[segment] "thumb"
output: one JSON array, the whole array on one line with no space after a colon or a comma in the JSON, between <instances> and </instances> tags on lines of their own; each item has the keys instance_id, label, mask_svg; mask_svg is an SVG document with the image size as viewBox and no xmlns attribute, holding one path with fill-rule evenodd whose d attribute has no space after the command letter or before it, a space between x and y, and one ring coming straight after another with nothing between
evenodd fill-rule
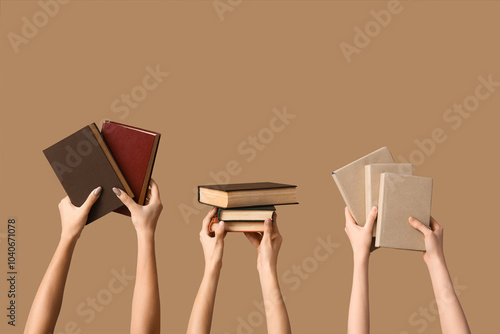
<instances>
[{"instance_id":1,"label":"thumb","mask_svg":"<svg viewBox=\"0 0 500 334\"><path fill-rule=\"evenodd\" d=\"M378 211L376 206L373 206L369 213L367 217L366 222L364 227L371 231L372 231L374 223L377 217L377 213Z\"/></svg>"},{"instance_id":2,"label":"thumb","mask_svg":"<svg viewBox=\"0 0 500 334\"><path fill-rule=\"evenodd\" d=\"M272 221L268 218L266 218L264 222L264 229L263 238L270 238L272 233L273 228L272 223Z\"/></svg>"},{"instance_id":3,"label":"thumb","mask_svg":"<svg viewBox=\"0 0 500 334\"><path fill-rule=\"evenodd\" d=\"M129 210L131 213L135 206L136 205L137 205L124 191L118 188L114 187L113 186L112 190L121 201Z\"/></svg>"},{"instance_id":4,"label":"thumb","mask_svg":"<svg viewBox=\"0 0 500 334\"><path fill-rule=\"evenodd\" d=\"M431 234L432 234L432 231L426 226L418 220L413 217L409 217L409 222L412 227L418 230L424 234L424 236Z\"/></svg>"},{"instance_id":5,"label":"thumb","mask_svg":"<svg viewBox=\"0 0 500 334\"><path fill-rule=\"evenodd\" d=\"M215 230L215 238L218 239L223 239L224 237L225 226L224 221L220 221L216 229Z\"/></svg>"},{"instance_id":6,"label":"thumb","mask_svg":"<svg viewBox=\"0 0 500 334\"><path fill-rule=\"evenodd\" d=\"M99 186L93 190L89 195L84 203L80 207L88 213L93 205L98 199L101 193L102 188L103 187Z\"/></svg>"}]
</instances>

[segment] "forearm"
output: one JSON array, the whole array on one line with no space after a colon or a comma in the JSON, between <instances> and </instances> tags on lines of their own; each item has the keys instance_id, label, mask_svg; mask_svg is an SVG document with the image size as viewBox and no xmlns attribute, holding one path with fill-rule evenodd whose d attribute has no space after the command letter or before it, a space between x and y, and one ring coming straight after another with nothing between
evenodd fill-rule
<instances>
[{"instance_id":1,"label":"forearm","mask_svg":"<svg viewBox=\"0 0 500 334\"><path fill-rule=\"evenodd\" d=\"M46 333L53 332L55 327L62 303L64 290L73 252L76 245L76 239L66 238L62 237L59 243L52 259L43 278L33 302L28 318L25 329L25 333Z\"/></svg>"},{"instance_id":2,"label":"forearm","mask_svg":"<svg viewBox=\"0 0 500 334\"><path fill-rule=\"evenodd\" d=\"M368 281L369 263L369 255L365 255L361 256L354 256L354 262L352 286L348 318L348 334L368 334L370 329L369 310L369 285Z\"/></svg>"},{"instance_id":3,"label":"forearm","mask_svg":"<svg viewBox=\"0 0 500 334\"><path fill-rule=\"evenodd\" d=\"M160 310L160 305L158 279L155 252L154 232L149 234L138 234L138 251L136 277L132 306L131 333L160 333L160 321L161 317Z\"/></svg>"},{"instance_id":4,"label":"forearm","mask_svg":"<svg viewBox=\"0 0 500 334\"><path fill-rule=\"evenodd\" d=\"M194 303L189 321L187 332L189 334L197 334L210 333L211 326L216 294L220 273L220 267L215 268L205 267L205 272L201 283Z\"/></svg>"},{"instance_id":5,"label":"forearm","mask_svg":"<svg viewBox=\"0 0 500 334\"><path fill-rule=\"evenodd\" d=\"M470 330L464 313L454 289L444 258L429 260L428 267L438 308L442 331L443 334L470 334Z\"/></svg>"},{"instance_id":6,"label":"forearm","mask_svg":"<svg viewBox=\"0 0 500 334\"><path fill-rule=\"evenodd\" d=\"M265 307L267 324L269 334L280 334L291 333L291 329L287 311L281 292L277 276L276 269L266 269L259 269L259 275L262 289L263 299Z\"/></svg>"}]
</instances>

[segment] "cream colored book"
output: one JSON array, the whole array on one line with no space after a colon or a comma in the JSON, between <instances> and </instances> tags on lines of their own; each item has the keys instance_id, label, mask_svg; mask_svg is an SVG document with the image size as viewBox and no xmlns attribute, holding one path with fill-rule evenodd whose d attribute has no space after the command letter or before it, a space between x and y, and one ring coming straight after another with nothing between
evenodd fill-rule
<instances>
[{"instance_id":1,"label":"cream colored book","mask_svg":"<svg viewBox=\"0 0 500 334\"><path fill-rule=\"evenodd\" d=\"M364 226L366 218L365 207L365 165L377 163L394 163L394 160L388 148L387 147L383 147L333 172L332 176L345 202L357 224Z\"/></svg>"},{"instance_id":2,"label":"cream colored book","mask_svg":"<svg viewBox=\"0 0 500 334\"><path fill-rule=\"evenodd\" d=\"M379 204L375 246L401 249L425 251L424 237L422 233L411 226L408 220L410 216L415 217L429 228L432 196L432 188L433 182L432 178L408 175L404 175L387 173L382 173L380 181Z\"/></svg>"},{"instance_id":3,"label":"cream colored book","mask_svg":"<svg viewBox=\"0 0 500 334\"><path fill-rule=\"evenodd\" d=\"M373 206L378 206L378 199L380 187L380 178L382 173L389 173L405 175L413 175L413 168L412 164L408 163L387 163L381 164L371 164L365 166L365 189L366 217ZM373 236L377 235L376 234L376 221L373 230Z\"/></svg>"}]
</instances>

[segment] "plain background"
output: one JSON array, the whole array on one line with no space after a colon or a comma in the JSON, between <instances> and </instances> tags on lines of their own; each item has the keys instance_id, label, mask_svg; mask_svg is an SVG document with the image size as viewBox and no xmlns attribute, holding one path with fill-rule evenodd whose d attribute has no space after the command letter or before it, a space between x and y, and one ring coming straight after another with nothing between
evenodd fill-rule
<instances>
[{"instance_id":1,"label":"plain background","mask_svg":"<svg viewBox=\"0 0 500 334\"><path fill-rule=\"evenodd\" d=\"M89 123L110 119L163 133L153 175L160 188L164 208L156 234L162 308L162 333L184 333L203 270L204 263L198 233L207 208L193 205L196 185L214 183L213 175L226 169L227 164L235 159L241 167L228 182L273 181L298 185L300 205L278 207L279 225L284 240L279 259L280 281L295 334L345 333L352 272L352 251L344 230L343 203L330 172L380 147L388 146L397 160L417 158L418 142L429 138L434 130L441 127L447 139L415 165L415 174L434 178L432 215L445 227L445 250L448 264L473 333L498 333L500 326L500 255L498 211L500 91L496 91L454 129L442 119L447 109L473 95L480 75L499 81L500 37L498 2L402 1L403 10L347 63L339 43L354 44L355 27L363 28L374 19L370 12L387 8L387 2L287 1L244 1L219 18L211 1L73 1L61 6L59 12L15 53L7 37L10 31L20 35L25 16L29 21L41 8L36 1L1 1L1 93L1 187L0 268L6 273L6 218L18 218L18 315L16 329L6 325L6 280L0 282L1 333L21 333L33 298L59 239L60 225L57 203L66 195L41 151ZM128 333L133 281L106 301L108 285L114 270L134 275L136 260L136 236L129 218L111 213L86 227L75 252L56 333L64 333L67 322L75 321L83 333ZM433 313L433 292L421 253L384 249L372 254L369 273L372 333L440 333L439 321ZM226 237L224 260L213 320L212 333L266 333L265 324L256 303L262 300L256 266L256 252L243 235L231 234ZM111 108L112 101L140 86L149 66L155 68L171 73L127 114ZM78 305L98 296L107 303L89 324L76 312ZM295 115L280 132L269 133L275 110ZM248 161L249 135L266 140L252 161ZM314 258L319 238L336 244L333 253ZM196 211L185 220L179 209L189 207Z\"/></svg>"}]
</instances>

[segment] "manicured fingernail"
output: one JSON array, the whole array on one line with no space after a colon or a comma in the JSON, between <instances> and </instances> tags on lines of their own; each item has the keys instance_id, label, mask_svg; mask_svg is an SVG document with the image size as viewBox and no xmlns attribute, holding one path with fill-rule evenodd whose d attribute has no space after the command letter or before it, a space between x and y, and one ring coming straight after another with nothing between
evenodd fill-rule
<instances>
[{"instance_id":1,"label":"manicured fingernail","mask_svg":"<svg viewBox=\"0 0 500 334\"><path fill-rule=\"evenodd\" d=\"M117 195L115 196L120 196L121 194L121 190L115 187L112 188L113 192Z\"/></svg>"},{"instance_id":2,"label":"manicured fingernail","mask_svg":"<svg viewBox=\"0 0 500 334\"><path fill-rule=\"evenodd\" d=\"M103 187L99 186L93 190L93 194L96 196L99 196L101 193L102 188Z\"/></svg>"},{"instance_id":3,"label":"manicured fingernail","mask_svg":"<svg viewBox=\"0 0 500 334\"><path fill-rule=\"evenodd\" d=\"M377 207L375 206L373 206L371 210L375 212L376 210L377 212Z\"/></svg>"}]
</instances>

